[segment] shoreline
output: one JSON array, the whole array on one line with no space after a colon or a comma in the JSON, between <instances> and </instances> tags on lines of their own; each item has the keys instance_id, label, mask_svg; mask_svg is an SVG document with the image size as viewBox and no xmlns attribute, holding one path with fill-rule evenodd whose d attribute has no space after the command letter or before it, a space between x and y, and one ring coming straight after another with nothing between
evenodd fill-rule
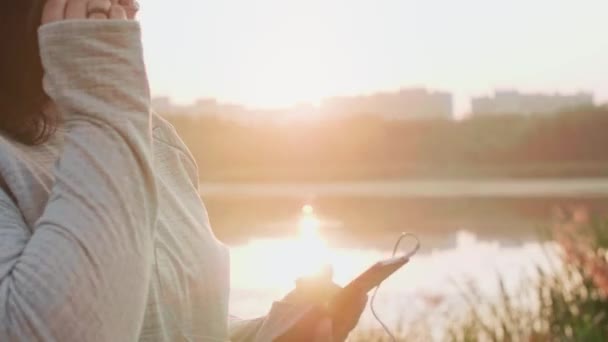
<instances>
[{"instance_id":1,"label":"shoreline","mask_svg":"<svg viewBox=\"0 0 608 342\"><path fill-rule=\"evenodd\" d=\"M399 180L348 182L289 183L273 182L230 183L226 182L203 182L199 187L201 195L205 198L212 197L227 198L225 197L292 198L323 197L341 197L434 198L541 198L549 197L554 198L608 198L608 178L586 178L564 179L555 178L535 179L524 179L502 178L504 179L464 180Z\"/></svg>"}]
</instances>

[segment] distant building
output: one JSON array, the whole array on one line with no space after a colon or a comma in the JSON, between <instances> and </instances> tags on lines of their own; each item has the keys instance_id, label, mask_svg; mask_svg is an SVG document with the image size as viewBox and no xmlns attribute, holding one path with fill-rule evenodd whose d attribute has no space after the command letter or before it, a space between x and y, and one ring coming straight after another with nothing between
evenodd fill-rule
<instances>
[{"instance_id":1,"label":"distant building","mask_svg":"<svg viewBox=\"0 0 608 342\"><path fill-rule=\"evenodd\" d=\"M246 121L251 119L251 112L242 106L230 104L221 103L214 99L209 99L207 98L198 100L192 104L186 105L179 105L175 104L167 97L157 97L152 99L152 108L157 112L163 115L183 115L207 117L215 117L240 121Z\"/></svg>"},{"instance_id":2,"label":"distant building","mask_svg":"<svg viewBox=\"0 0 608 342\"><path fill-rule=\"evenodd\" d=\"M403 90L391 93L381 93L365 96L339 97L330 98L323 101L320 107L305 103L295 105L291 107L276 109L252 109L237 105L222 103L214 99L201 99L190 105L174 105L168 97L153 98L153 107L157 112L167 115L187 115L213 117L245 123L268 121L279 123L298 121L304 121L362 114L368 114L392 120L421 119L451 119L453 110L451 94L439 92L429 92L423 89Z\"/></svg>"},{"instance_id":3,"label":"distant building","mask_svg":"<svg viewBox=\"0 0 608 342\"><path fill-rule=\"evenodd\" d=\"M188 114L200 116L213 117L230 120L241 121L246 121L251 119L249 111L243 106L231 104L221 103L214 99L202 99L197 101L192 105L188 107Z\"/></svg>"},{"instance_id":4,"label":"distant building","mask_svg":"<svg viewBox=\"0 0 608 342\"><path fill-rule=\"evenodd\" d=\"M509 114L551 114L574 109L594 106L594 99L592 94L586 93L580 93L572 95L550 94L525 94L514 91L496 91L493 97L480 97L472 99L472 109L473 115L479 116L484 115Z\"/></svg>"},{"instance_id":5,"label":"distant building","mask_svg":"<svg viewBox=\"0 0 608 342\"><path fill-rule=\"evenodd\" d=\"M420 119L451 119L453 115L453 102L451 94L442 92L430 92L424 89L403 89L397 92L386 92L363 96L335 97L324 100L321 106L321 111L328 116L347 116L361 114L377 115L386 119L397 120Z\"/></svg>"}]
</instances>

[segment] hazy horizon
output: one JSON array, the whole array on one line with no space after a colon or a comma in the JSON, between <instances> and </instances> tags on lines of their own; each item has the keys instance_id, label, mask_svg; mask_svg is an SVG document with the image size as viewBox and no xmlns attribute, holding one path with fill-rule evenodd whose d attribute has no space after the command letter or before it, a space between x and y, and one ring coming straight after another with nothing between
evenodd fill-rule
<instances>
[{"instance_id":1,"label":"hazy horizon","mask_svg":"<svg viewBox=\"0 0 608 342\"><path fill-rule=\"evenodd\" d=\"M186 1L178 0L169 3L158 0L146 0L141 17L152 91L155 96L170 96L177 104L188 104L200 98L215 98L252 107L274 108L309 102L315 103L326 97L363 94L416 87L453 93L456 116L468 112L470 97L492 94L495 89L516 89L523 92L572 93L582 91L593 92L597 102L608 102L608 84L603 79L608 67L608 24L603 17L608 11L608 2L600 0L559 1L539 0L532 1L516 0L505 3L500 1L462 0L452 4L441 1L369 0L346 1L294 0L287 3L275 0L259 0L254 3L241 0Z\"/></svg>"}]
</instances>

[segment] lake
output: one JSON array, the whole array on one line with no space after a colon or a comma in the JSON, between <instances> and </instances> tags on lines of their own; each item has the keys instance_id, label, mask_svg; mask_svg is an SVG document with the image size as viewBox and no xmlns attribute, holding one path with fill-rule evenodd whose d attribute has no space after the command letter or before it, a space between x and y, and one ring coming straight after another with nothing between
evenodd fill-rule
<instances>
[{"instance_id":1,"label":"lake","mask_svg":"<svg viewBox=\"0 0 608 342\"><path fill-rule=\"evenodd\" d=\"M535 266L548 267L550 259L558 252L557 246L543 238L543 231L570 213L579 211L603 213L608 206L608 179L545 180L420 181L313 184L201 184L201 193L207 205L216 235L232 247L232 282L231 313L248 319L265 314L274 300L278 300L293 288L295 279L305 274L310 274L328 264L333 266L336 283L343 285L377 261L389 256L394 243L402 231L418 234L424 248L410 263L385 283L377 298L377 311L391 325L414 319L419 315L458 301L459 286L472 281L488 296L496 296L498 289L498 274L504 278L508 288L514 289L532 274ZM377 327L368 308L364 315L362 327Z\"/></svg>"}]
</instances>

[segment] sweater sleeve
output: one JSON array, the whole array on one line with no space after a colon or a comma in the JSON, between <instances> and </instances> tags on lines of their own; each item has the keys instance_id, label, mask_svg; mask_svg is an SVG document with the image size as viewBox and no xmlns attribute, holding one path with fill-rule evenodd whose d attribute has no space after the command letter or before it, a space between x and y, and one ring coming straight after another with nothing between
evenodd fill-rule
<instances>
[{"instance_id":1,"label":"sweater sleeve","mask_svg":"<svg viewBox=\"0 0 608 342\"><path fill-rule=\"evenodd\" d=\"M139 24L133 21L80 21L59 21L39 28L40 51L45 72L44 87L65 121L65 142L54 172L55 182L42 215L33 228L26 226L18 208L5 193L0 193L0 341L137 341L143 320L151 275L153 236L157 212L157 200L155 178L152 169L152 147L149 106L150 98L142 51Z\"/></svg>"}]
</instances>

